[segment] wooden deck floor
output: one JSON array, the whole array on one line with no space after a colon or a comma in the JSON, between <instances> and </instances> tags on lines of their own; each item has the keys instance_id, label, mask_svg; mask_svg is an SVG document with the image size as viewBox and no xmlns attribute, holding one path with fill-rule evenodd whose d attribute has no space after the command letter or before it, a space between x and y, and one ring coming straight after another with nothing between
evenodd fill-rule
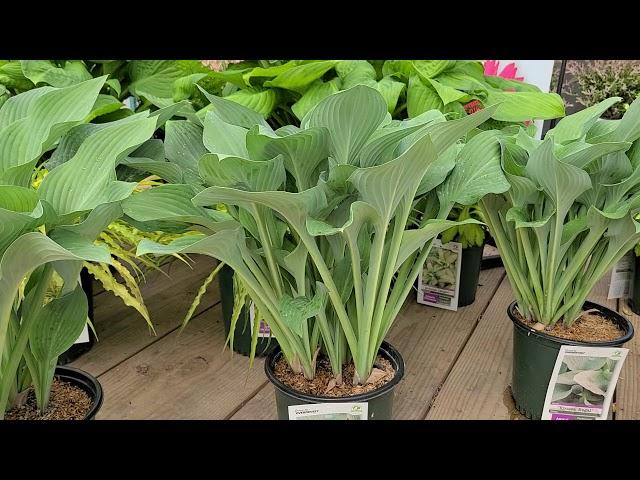
<instances>
[{"instance_id":1,"label":"wooden deck floor","mask_svg":"<svg viewBox=\"0 0 640 480\"><path fill-rule=\"evenodd\" d=\"M165 268L170 278L152 272L143 290L158 335L153 336L142 318L112 295L102 292L95 296L95 323L100 341L73 364L97 376L103 386L105 398L99 419L275 419L274 389L266 380L261 359L249 370L247 357L223 351L224 334L217 286L212 286L187 328L180 332L178 326L197 289L214 266L214 261L207 257L199 257L193 269L175 261ZM512 298L509 284L501 267L482 271L478 293L474 304L454 312L418 305L413 298L409 298L389 335L389 340L403 355L406 365L405 377L396 390L394 417L400 419L522 419L515 411L508 388L511 374L512 327L506 315L506 309ZM636 338L626 346L631 350L619 379L614 419L640 419L640 339ZM590 299L622 311L640 330L640 317L633 315L622 302L606 300L608 279L604 279L592 293Z\"/></svg>"}]
</instances>

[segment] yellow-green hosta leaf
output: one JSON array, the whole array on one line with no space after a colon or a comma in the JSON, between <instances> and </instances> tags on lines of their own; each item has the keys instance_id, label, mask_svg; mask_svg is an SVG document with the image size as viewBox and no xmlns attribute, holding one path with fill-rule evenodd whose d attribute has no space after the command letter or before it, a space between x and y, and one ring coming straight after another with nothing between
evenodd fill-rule
<instances>
[{"instance_id":1,"label":"yellow-green hosta leaf","mask_svg":"<svg viewBox=\"0 0 640 480\"><path fill-rule=\"evenodd\" d=\"M270 130L270 127L261 114L251 108L249 108L240 102L234 101L211 94L199 86L201 91L211 103L208 113L214 111L218 118L229 124L247 129L251 128L256 125L261 125Z\"/></svg>"},{"instance_id":2,"label":"yellow-green hosta leaf","mask_svg":"<svg viewBox=\"0 0 640 480\"><path fill-rule=\"evenodd\" d=\"M564 103L561 97L555 93L531 92L504 92L489 90L486 104L489 105L499 104L497 110L491 117L496 120L510 122L520 122L535 119L552 119L562 117L565 115Z\"/></svg>"},{"instance_id":3,"label":"yellow-green hosta leaf","mask_svg":"<svg viewBox=\"0 0 640 480\"><path fill-rule=\"evenodd\" d=\"M388 113L393 113L396 107L399 98L406 85L402 82L395 81L389 76L385 77L376 84L375 88L381 93L387 104Z\"/></svg>"},{"instance_id":4,"label":"yellow-green hosta leaf","mask_svg":"<svg viewBox=\"0 0 640 480\"><path fill-rule=\"evenodd\" d=\"M255 111L266 118L272 113L277 103L278 98L277 91L272 89L269 89L260 91L240 90L226 97L225 98L251 109Z\"/></svg>"},{"instance_id":5,"label":"yellow-green hosta leaf","mask_svg":"<svg viewBox=\"0 0 640 480\"><path fill-rule=\"evenodd\" d=\"M116 98L112 96L108 95L100 94L96 100L91 112L85 119L85 121L90 121L100 116L117 111L124 107L122 103Z\"/></svg>"},{"instance_id":6,"label":"yellow-green hosta leaf","mask_svg":"<svg viewBox=\"0 0 640 480\"><path fill-rule=\"evenodd\" d=\"M317 61L296 66L280 74L271 80L266 81L264 84L265 87L276 87L303 93L310 84L321 77L338 63L338 61Z\"/></svg>"},{"instance_id":7,"label":"yellow-green hosta leaf","mask_svg":"<svg viewBox=\"0 0 640 480\"><path fill-rule=\"evenodd\" d=\"M341 82L339 78L335 78L327 82L323 82L319 80L313 83L297 102L293 104L291 108L296 117L300 120L314 107L322 100L327 97L340 91Z\"/></svg>"},{"instance_id":8,"label":"yellow-green hosta leaf","mask_svg":"<svg viewBox=\"0 0 640 480\"><path fill-rule=\"evenodd\" d=\"M48 60L21 60L21 67L24 74L30 81L37 85L42 83L56 87L67 87L91 79L92 75L81 61L66 61L64 67L58 67L52 62Z\"/></svg>"},{"instance_id":9,"label":"yellow-green hosta leaf","mask_svg":"<svg viewBox=\"0 0 640 480\"><path fill-rule=\"evenodd\" d=\"M412 118L430 110L442 110L444 106L439 96L433 87L427 85L416 75L411 75L409 79L407 90L407 114Z\"/></svg>"},{"instance_id":10,"label":"yellow-green hosta leaf","mask_svg":"<svg viewBox=\"0 0 640 480\"><path fill-rule=\"evenodd\" d=\"M431 85L436 91L440 98L442 102L445 106L453 102L463 102L471 100L471 97L466 93L439 82L429 77L428 81Z\"/></svg>"},{"instance_id":11,"label":"yellow-green hosta leaf","mask_svg":"<svg viewBox=\"0 0 640 480\"><path fill-rule=\"evenodd\" d=\"M412 66L421 78L425 81L432 78L449 69L452 69L456 64L456 60L416 60L412 62Z\"/></svg>"}]
</instances>

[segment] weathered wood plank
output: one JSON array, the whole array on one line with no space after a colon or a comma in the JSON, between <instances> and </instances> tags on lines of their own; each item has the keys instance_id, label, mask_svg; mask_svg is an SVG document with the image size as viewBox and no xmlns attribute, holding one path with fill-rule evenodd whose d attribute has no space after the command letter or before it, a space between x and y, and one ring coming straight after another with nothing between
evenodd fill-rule
<instances>
[{"instance_id":1,"label":"weathered wood plank","mask_svg":"<svg viewBox=\"0 0 640 480\"><path fill-rule=\"evenodd\" d=\"M479 317L490 301L505 273L502 268L481 271L480 284L474 304L463 308L456 312L423 306L417 303L414 294L408 299L388 337L389 341L402 353L406 366L405 377L397 388L394 403L394 419L422 419L437 389L445 379L455 359L466 342ZM275 399L272 386L268 383L263 389L234 415L231 419L276 419Z\"/></svg>"},{"instance_id":2,"label":"weathered wood plank","mask_svg":"<svg viewBox=\"0 0 640 480\"><path fill-rule=\"evenodd\" d=\"M147 274L147 281L141 285L141 290L153 321L157 336L151 333L145 321L135 309L125 306L121 299L108 292L94 298L94 324L99 340L91 350L71 364L98 376L158 340L178 326L202 283L206 277L216 265L216 261L210 257L194 255L195 265L191 268L179 260L163 267L169 278L156 270ZM219 301L219 289L217 284L212 284L195 313L201 312L211 307Z\"/></svg>"},{"instance_id":3,"label":"weathered wood plank","mask_svg":"<svg viewBox=\"0 0 640 480\"><path fill-rule=\"evenodd\" d=\"M194 318L183 332L174 331L100 377L105 394L105 401L98 418L105 419L223 419L235 412L245 399L251 397L264 385L263 360L257 360L253 368L249 369L248 358L235 354L232 358L228 349L223 352L224 336L220 304Z\"/></svg>"},{"instance_id":4,"label":"weathered wood plank","mask_svg":"<svg viewBox=\"0 0 640 480\"><path fill-rule=\"evenodd\" d=\"M634 338L624 346L630 349L620 374L616 393L616 404L615 419L628 420L632 419L636 420L640 419L640 316L632 312L626 301L621 299L619 303L618 311L628 318L632 322L635 332Z\"/></svg>"},{"instance_id":5,"label":"weathered wood plank","mask_svg":"<svg viewBox=\"0 0 640 480\"><path fill-rule=\"evenodd\" d=\"M512 363L512 324L506 313L507 306L513 301L512 291L507 278L505 278L478 324L439 392L426 417L428 419L509 419L518 418L508 387L511 381ZM594 289L589 298L597 302L612 305L606 299L606 290L608 286L608 278L604 278Z\"/></svg>"}]
</instances>

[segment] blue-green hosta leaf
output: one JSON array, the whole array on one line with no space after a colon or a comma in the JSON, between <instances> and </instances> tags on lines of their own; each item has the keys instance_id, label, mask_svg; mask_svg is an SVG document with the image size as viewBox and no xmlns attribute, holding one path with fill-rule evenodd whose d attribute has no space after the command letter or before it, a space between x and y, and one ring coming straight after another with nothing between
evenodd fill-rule
<instances>
[{"instance_id":1,"label":"blue-green hosta leaf","mask_svg":"<svg viewBox=\"0 0 640 480\"><path fill-rule=\"evenodd\" d=\"M529 92L501 92L492 90L488 92L487 105L499 104L498 108L492 117L496 120L511 122L520 122L533 119L551 119L561 117L565 115L564 104L562 99L557 93Z\"/></svg>"},{"instance_id":2,"label":"blue-green hosta leaf","mask_svg":"<svg viewBox=\"0 0 640 480\"><path fill-rule=\"evenodd\" d=\"M515 143L507 143L501 139L502 157L502 164L504 172L516 176L524 176L526 163L528 160L528 154L526 150Z\"/></svg>"},{"instance_id":3,"label":"blue-green hosta leaf","mask_svg":"<svg viewBox=\"0 0 640 480\"><path fill-rule=\"evenodd\" d=\"M441 110L444 106L440 97L432 86L424 84L418 75L414 75L409 78L407 90L407 114L412 118L430 110Z\"/></svg>"},{"instance_id":4,"label":"blue-green hosta leaf","mask_svg":"<svg viewBox=\"0 0 640 480\"><path fill-rule=\"evenodd\" d=\"M501 166L501 151L497 131L485 131L473 137L461 151L456 162L456 166L438 191L441 208L441 212L452 207L454 203L469 205L474 203L488 193L502 193L508 190L510 186L503 174Z\"/></svg>"},{"instance_id":5,"label":"blue-green hosta leaf","mask_svg":"<svg viewBox=\"0 0 640 480\"><path fill-rule=\"evenodd\" d=\"M311 85L297 102L293 104L291 108L296 117L300 120L314 107L322 100L327 97L340 91L341 81L338 77L326 82L318 80Z\"/></svg>"},{"instance_id":6,"label":"blue-green hosta leaf","mask_svg":"<svg viewBox=\"0 0 640 480\"><path fill-rule=\"evenodd\" d=\"M81 333L86 324L88 312L88 304L85 292L78 285L73 291L51 301L38 310L34 319L29 337L30 349L37 360L44 363L54 360L73 345Z\"/></svg>"},{"instance_id":7,"label":"blue-green hosta leaf","mask_svg":"<svg viewBox=\"0 0 640 480\"><path fill-rule=\"evenodd\" d=\"M145 172L152 175L156 175L170 183L184 183L184 177L182 169L177 165L164 160L156 160L148 158L130 157L126 157L120 164L134 169L141 172Z\"/></svg>"},{"instance_id":8,"label":"blue-green hosta leaf","mask_svg":"<svg viewBox=\"0 0 640 480\"><path fill-rule=\"evenodd\" d=\"M597 121L601 115L613 105L623 99L620 97L612 97L560 120L556 126L546 134L554 137L555 142L565 144L569 142L583 137Z\"/></svg>"},{"instance_id":9,"label":"blue-green hosta leaf","mask_svg":"<svg viewBox=\"0 0 640 480\"><path fill-rule=\"evenodd\" d=\"M31 230L41 223L44 212L43 208L38 200L38 196L34 190L23 187L13 186L0 186L0 256L4 253L5 249L17 238L24 233Z\"/></svg>"},{"instance_id":10,"label":"blue-green hosta leaf","mask_svg":"<svg viewBox=\"0 0 640 480\"><path fill-rule=\"evenodd\" d=\"M36 85L43 83L55 87L67 87L91 79L92 76L81 61L67 61L62 68L56 66L53 62L46 60L22 60L20 65L25 76Z\"/></svg>"},{"instance_id":11,"label":"blue-green hosta leaf","mask_svg":"<svg viewBox=\"0 0 640 480\"><path fill-rule=\"evenodd\" d=\"M143 143L143 144L131 153L130 158L143 158L152 160L157 161L165 161L165 151L163 142L159 139L152 138Z\"/></svg>"},{"instance_id":12,"label":"blue-green hosta leaf","mask_svg":"<svg viewBox=\"0 0 640 480\"><path fill-rule=\"evenodd\" d=\"M514 207L520 208L530 204L534 204L541 198L541 193L535 184L535 183L525 176L513 175L505 171L504 175L511 187L508 194Z\"/></svg>"},{"instance_id":13,"label":"blue-green hosta leaf","mask_svg":"<svg viewBox=\"0 0 640 480\"><path fill-rule=\"evenodd\" d=\"M106 80L105 85L109 86L113 91L113 92L116 97L120 97L122 90L121 84L120 84L119 80L114 78L109 78L111 79Z\"/></svg>"},{"instance_id":14,"label":"blue-green hosta leaf","mask_svg":"<svg viewBox=\"0 0 640 480\"><path fill-rule=\"evenodd\" d=\"M345 60L340 62L336 66L336 72L338 76L342 81L342 88L345 90L357 85L366 85L373 88L377 85L375 68L367 60Z\"/></svg>"},{"instance_id":15,"label":"blue-green hosta leaf","mask_svg":"<svg viewBox=\"0 0 640 480\"><path fill-rule=\"evenodd\" d=\"M131 80L129 87L129 91L134 95L151 99L153 97L172 99L173 95L173 85L176 80L185 75L176 65L175 60L135 60L130 62L129 67L129 72Z\"/></svg>"},{"instance_id":16,"label":"blue-green hosta leaf","mask_svg":"<svg viewBox=\"0 0 640 480\"><path fill-rule=\"evenodd\" d=\"M294 298L289 295L285 294L281 297L279 306L279 312L282 322L295 333L302 338L306 320L315 316L319 313L326 303L327 293L326 289L318 289L311 300L306 297L296 297Z\"/></svg>"},{"instance_id":17,"label":"blue-green hosta leaf","mask_svg":"<svg viewBox=\"0 0 640 480\"><path fill-rule=\"evenodd\" d=\"M531 219L529 213L523 208L514 206L507 211L505 219L510 222L514 222L516 228L536 228L545 227L555 213L554 211L549 212L541 218Z\"/></svg>"},{"instance_id":18,"label":"blue-green hosta leaf","mask_svg":"<svg viewBox=\"0 0 640 480\"><path fill-rule=\"evenodd\" d=\"M266 81L264 84L265 87L276 87L303 93L310 84L321 77L338 63L338 61L317 61L296 66L283 72L271 80Z\"/></svg>"},{"instance_id":19,"label":"blue-green hosta leaf","mask_svg":"<svg viewBox=\"0 0 640 480\"><path fill-rule=\"evenodd\" d=\"M427 80L435 90L439 96L442 102L445 106L453 102L465 102L471 100L471 97L466 93L439 82L431 78L427 79Z\"/></svg>"},{"instance_id":20,"label":"blue-green hosta leaf","mask_svg":"<svg viewBox=\"0 0 640 480\"><path fill-rule=\"evenodd\" d=\"M276 211L301 233L305 230L306 219L328 205L324 190L320 185L298 193L278 191L268 192L250 192L224 187L210 187L199 193L193 200L195 205L206 206L224 203L238 206L249 209L255 204L262 205Z\"/></svg>"},{"instance_id":21,"label":"blue-green hosta leaf","mask_svg":"<svg viewBox=\"0 0 640 480\"><path fill-rule=\"evenodd\" d=\"M0 183L28 186L33 167L38 158L72 127L82 121L90 112L106 77L101 77L60 89L49 89L42 95L24 94L13 97L11 105L8 100L0 111L0 118L5 114L17 119L0 130ZM17 106L24 99L27 108Z\"/></svg>"},{"instance_id":22,"label":"blue-green hosta leaf","mask_svg":"<svg viewBox=\"0 0 640 480\"><path fill-rule=\"evenodd\" d=\"M301 128L324 127L328 129L332 140L332 144L330 149L331 155L339 164L356 164L358 154L367 141L387 116L387 107L383 97L375 90L369 87L358 85L348 90L329 96L323 100L301 120Z\"/></svg>"},{"instance_id":23,"label":"blue-green hosta leaf","mask_svg":"<svg viewBox=\"0 0 640 480\"><path fill-rule=\"evenodd\" d=\"M297 61L290 61L284 64L263 68L265 67L258 67L250 69L242 75L242 79L243 79L246 86L251 86L251 78L272 78L277 76L293 68L299 64Z\"/></svg>"},{"instance_id":24,"label":"blue-green hosta leaf","mask_svg":"<svg viewBox=\"0 0 640 480\"><path fill-rule=\"evenodd\" d=\"M270 130L270 127L261 114L254 110L235 101L230 100L214 95L199 87L211 104L211 111L215 112L218 117L225 122L236 126L248 129L256 125L261 125Z\"/></svg>"},{"instance_id":25,"label":"blue-green hosta leaf","mask_svg":"<svg viewBox=\"0 0 640 480\"><path fill-rule=\"evenodd\" d=\"M55 90L53 87L46 86L31 90L9 98L2 106L0 109L0 131L10 124L22 118L27 116L32 105L38 98L51 91Z\"/></svg>"},{"instance_id":26,"label":"blue-green hosta leaf","mask_svg":"<svg viewBox=\"0 0 640 480\"><path fill-rule=\"evenodd\" d=\"M148 189L130 196L121 204L125 214L137 221L142 222L164 221L183 222L201 225L215 231L219 227L218 222L231 220L227 214L195 206L191 200L197 194L197 189L191 185L167 184Z\"/></svg>"},{"instance_id":27,"label":"blue-green hosta leaf","mask_svg":"<svg viewBox=\"0 0 640 480\"><path fill-rule=\"evenodd\" d=\"M237 103L253 110L266 118L270 116L277 104L278 100L277 91L272 89L262 90L263 91L240 90L224 98Z\"/></svg>"},{"instance_id":28,"label":"blue-green hosta leaf","mask_svg":"<svg viewBox=\"0 0 640 480\"><path fill-rule=\"evenodd\" d=\"M623 150L627 150L632 144L628 142L610 142L594 144L579 142L574 142L559 148L556 153L558 159L564 162L583 169L593 161L607 154Z\"/></svg>"},{"instance_id":29,"label":"blue-green hosta leaf","mask_svg":"<svg viewBox=\"0 0 640 480\"><path fill-rule=\"evenodd\" d=\"M539 147L531 153L526 169L528 176L535 182L542 187L555 206L557 215L563 220L571 207L579 196L592 187L591 179L585 171L577 167L562 162L556 159L553 153L553 140L548 136Z\"/></svg>"},{"instance_id":30,"label":"blue-green hosta leaf","mask_svg":"<svg viewBox=\"0 0 640 480\"><path fill-rule=\"evenodd\" d=\"M524 149L529 155L541 145L542 141L532 137L524 129L520 129L516 137L515 141L516 145Z\"/></svg>"},{"instance_id":31,"label":"blue-green hosta leaf","mask_svg":"<svg viewBox=\"0 0 640 480\"><path fill-rule=\"evenodd\" d=\"M396 81L391 76L386 76L378 82L375 87L381 94L387 104L388 113L393 113L396 108L398 100L401 94L406 87L405 83Z\"/></svg>"},{"instance_id":32,"label":"blue-green hosta leaf","mask_svg":"<svg viewBox=\"0 0 640 480\"><path fill-rule=\"evenodd\" d=\"M248 152L246 146L246 141L247 129L242 127L231 124L224 121L214 112L208 112L204 121L203 138L203 142L206 148L212 153L220 155L235 156L244 158L248 158Z\"/></svg>"},{"instance_id":33,"label":"blue-green hosta leaf","mask_svg":"<svg viewBox=\"0 0 640 480\"><path fill-rule=\"evenodd\" d=\"M595 144L606 141L610 138L610 134L620 125L620 119L608 119L598 118L596 121L587 132L585 138L588 143Z\"/></svg>"},{"instance_id":34,"label":"blue-green hosta leaf","mask_svg":"<svg viewBox=\"0 0 640 480\"><path fill-rule=\"evenodd\" d=\"M157 129L164 125L167 121L176 116L188 117L194 109L188 101L181 101L173 104L173 102L154 111L149 114L150 117L157 117Z\"/></svg>"},{"instance_id":35,"label":"blue-green hosta leaf","mask_svg":"<svg viewBox=\"0 0 640 480\"><path fill-rule=\"evenodd\" d=\"M416 123L412 125L405 124L400 127L379 129L363 147L358 156L358 164L363 167L368 167L388 162L393 158L396 148L401 140L416 132L416 139L420 135L419 130L422 129L427 122L423 123Z\"/></svg>"},{"instance_id":36,"label":"blue-green hosta leaf","mask_svg":"<svg viewBox=\"0 0 640 480\"><path fill-rule=\"evenodd\" d=\"M155 130L157 119L140 117L135 120L128 120L115 122L89 136L82 144L72 159L51 171L43 181L39 191L40 197L50 203L59 215L90 210L101 204L122 200L131 194L135 185L117 181L115 177L115 168L118 161L152 136Z\"/></svg>"},{"instance_id":37,"label":"blue-green hosta leaf","mask_svg":"<svg viewBox=\"0 0 640 480\"><path fill-rule=\"evenodd\" d=\"M416 195L423 195L428 192L434 191L439 185L443 183L449 173L453 170L456 165L456 160L459 148L458 145L452 145L442 153L438 155L437 159L429 166L425 173L416 193Z\"/></svg>"},{"instance_id":38,"label":"blue-green hosta leaf","mask_svg":"<svg viewBox=\"0 0 640 480\"><path fill-rule=\"evenodd\" d=\"M34 88L34 84L30 80L25 77L21 67L20 61L15 60L13 61L0 61L0 83L7 88L16 90L17 91L27 91Z\"/></svg>"},{"instance_id":39,"label":"blue-green hosta leaf","mask_svg":"<svg viewBox=\"0 0 640 480\"><path fill-rule=\"evenodd\" d=\"M196 91L196 83L208 76L204 73L195 73L176 79L173 84L173 93L172 97L173 101L178 102L184 100L188 100Z\"/></svg>"},{"instance_id":40,"label":"blue-green hosta leaf","mask_svg":"<svg viewBox=\"0 0 640 480\"><path fill-rule=\"evenodd\" d=\"M96 100L91 112L85 119L86 121L90 121L100 116L117 111L125 107L123 105L117 98L109 95L100 94Z\"/></svg>"},{"instance_id":41,"label":"blue-green hosta leaf","mask_svg":"<svg viewBox=\"0 0 640 480\"><path fill-rule=\"evenodd\" d=\"M279 189L285 181L286 177L283 156L279 155L269 160L263 161L254 161L238 157L227 157L221 158L214 154L207 154L202 157L199 164L200 175L205 181L208 186L219 186L251 191L274 191Z\"/></svg>"},{"instance_id":42,"label":"blue-green hosta leaf","mask_svg":"<svg viewBox=\"0 0 640 480\"><path fill-rule=\"evenodd\" d=\"M379 212L382 222L388 223L393 216L401 200L406 197L413 199L416 191L430 165L438 158L430 136L425 134L400 156L384 164L355 170L348 179L358 190L363 201L369 204Z\"/></svg>"},{"instance_id":43,"label":"blue-green hosta leaf","mask_svg":"<svg viewBox=\"0 0 640 480\"><path fill-rule=\"evenodd\" d=\"M247 148L252 159L261 160L267 160L282 154L285 168L294 178L299 191L305 190L311 186L314 173L321 163L325 161L329 155L329 131L325 128L308 128L286 136L274 137L258 133L256 130L251 130L246 137Z\"/></svg>"},{"instance_id":44,"label":"blue-green hosta leaf","mask_svg":"<svg viewBox=\"0 0 640 480\"><path fill-rule=\"evenodd\" d=\"M474 219L468 219L461 221L457 221L437 219L425 221L425 225L421 228L404 231L398 256L394 268L396 270L413 254L424 246L427 242L436 238L439 234L452 227L463 225L482 225L482 223Z\"/></svg>"},{"instance_id":45,"label":"blue-green hosta leaf","mask_svg":"<svg viewBox=\"0 0 640 480\"><path fill-rule=\"evenodd\" d=\"M623 142L633 142L640 138L640 101L636 100L631 103L631 104L620 121L616 129L611 132L607 137L611 137L612 141Z\"/></svg>"},{"instance_id":46,"label":"blue-green hosta leaf","mask_svg":"<svg viewBox=\"0 0 640 480\"><path fill-rule=\"evenodd\" d=\"M188 183L198 183L198 163L200 159L207 151L202 141L203 135L203 128L189 121L183 120L168 121L165 127L165 154L167 159L171 162L181 167L185 175L185 181Z\"/></svg>"},{"instance_id":47,"label":"blue-green hosta leaf","mask_svg":"<svg viewBox=\"0 0 640 480\"><path fill-rule=\"evenodd\" d=\"M456 64L456 60L416 60L412 62L412 64L415 70L424 81L433 78L447 70L452 69Z\"/></svg>"}]
</instances>

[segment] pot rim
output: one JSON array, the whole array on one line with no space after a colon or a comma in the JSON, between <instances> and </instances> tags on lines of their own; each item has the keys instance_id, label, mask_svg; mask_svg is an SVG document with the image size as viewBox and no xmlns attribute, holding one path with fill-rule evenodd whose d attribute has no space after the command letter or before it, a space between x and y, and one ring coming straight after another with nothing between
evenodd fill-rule
<instances>
[{"instance_id":1,"label":"pot rim","mask_svg":"<svg viewBox=\"0 0 640 480\"><path fill-rule=\"evenodd\" d=\"M516 303L515 299L507 308L507 314L514 324L515 327L527 332L527 334L561 345L580 346L613 347L621 345L632 339L634 335L634 328L632 323L623 315L607 307L597 303L589 301L584 302L583 309L596 309L606 317L616 322L625 332L622 336L614 340L598 341L579 341L557 337L535 330L522 322L515 314Z\"/></svg>"},{"instance_id":2,"label":"pot rim","mask_svg":"<svg viewBox=\"0 0 640 480\"><path fill-rule=\"evenodd\" d=\"M75 367L65 366L57 366L55 370L55 376L60 378L81 388L91 397L92 401L90 408L83 420L89 420L93 419L101 407L104 399L103 390L99 381L92 375L85 371Z\"/></svg>"},{"instance_id":3,"label":"pot rim","mask_svg":"<svg viewBox=\"0 0 640 480\"><path fill-rule=\"evenodd\" d=\"M270 352L267 357L265 363L265 372L268 378L274 387L287 395L299 400L314 403L336 403L351 402L370 401L388 393L395 388L404 376L405 370L404 361L399 351L386 341L383 341L377 352L392 362L396 372L393 379L377 389L360 394L344 397L334 397L306 394L293 389L282 382L275 375L273 367L278 359L283 355L279 345Z\"/></svg>"}]
</instances>

